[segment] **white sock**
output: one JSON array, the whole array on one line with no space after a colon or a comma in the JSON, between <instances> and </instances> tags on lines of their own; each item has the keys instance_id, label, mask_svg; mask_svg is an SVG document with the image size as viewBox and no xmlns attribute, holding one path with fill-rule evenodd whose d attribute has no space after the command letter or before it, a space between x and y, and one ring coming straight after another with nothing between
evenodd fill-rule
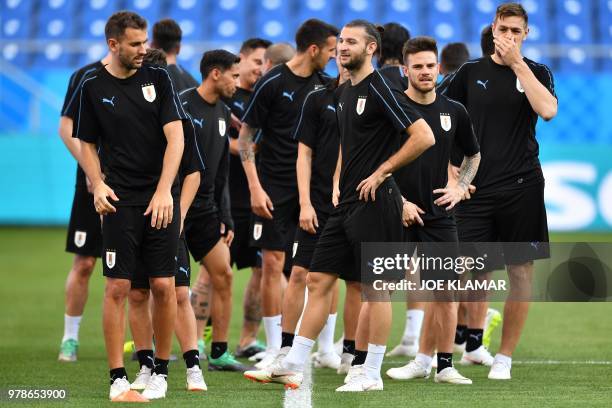
<instances>
[{"instance_id":1,"label":"white sock","mask_svg":"<svg viewBox=\"0 0 612 408\"><path fill-rule=\"evenodd\" d=\"M512 358L502 354L498 353L495 356L495 361L497 361L501 362L505 364L509 367L511 367L512 363Z\"/></svg>"},{"instance_id":2,"label":"white sock","mask_svg":"<svg viewBox=\"0 0 612 408\"><path fill-rule=\"evenodd\" d=\"M310 356L312 348L313 348L315 341L301 336L295 336L292 347L287 355L282 362L282 366L287 369L297 371L303 371L305 363Z\"/></svg>"},{"instance_id":3,"label":"white sock","mask_svg":"<svg viewBox=\"0 0 612 408\"><path fill-rule=\"evenodd\" d=\"M366 377L369 379L378 381L382 379L380 373L386 349L386 345L377 345L368 343L368 353L364 364Z\"/></svg>"},{"instance_id":4,"label":"white sock","mask_svg":"<svg viewBox=\"0 0 612 408\"><path fill-rule=\"evenodd\" d=\"M334 352L334 335L335 327L336 323L337 313L329 314L327 321L324 327L320 333L318 337L318 351L323 354Z\"/></svg>"},{"instance_id":5,"label":"white sock","mask_svg":"<svg viewBox=\"0 0 612 408\"><path fill-rule=\"evenodd\" d=\"M62 341L63 342L69 339L73 339L78 341L79 328L82 316L70 316L65 314L64 335Z\"/></svg>"},{"instance_id":6,"label":"white sock","mask_svg":"<svg viewBox=\"0 0 612 408\"><path fill-rule=\"evenodd\" d=\"M409 343L418 342L424 317L424 311L417 309L409 309L406 313L406 323L404 333L402 339L402 343Z\"/></svg>"},{"instance_id":7,"label":"white sock","mask_svg":"<svg viewBox=\"0 0 612 408\"><path fill-rule=\"evenodd\" d=\"M415 357L415 361L427 369L430 369L432 364L433 358L434 357L421 353L417 353Z\"/></svg>"},{"instance_id":8,"label":"white sock","mask_svg":"<svg viewBox=\"0 0 612 408\"><path fill-rule=\"evenodd\" d=\"M267 350L279 350L282 342L282 334L281 319L281 315L275 315L277 316L263 317L262 320L263 320L267 346Z\"/></svg>"}]
</instances>

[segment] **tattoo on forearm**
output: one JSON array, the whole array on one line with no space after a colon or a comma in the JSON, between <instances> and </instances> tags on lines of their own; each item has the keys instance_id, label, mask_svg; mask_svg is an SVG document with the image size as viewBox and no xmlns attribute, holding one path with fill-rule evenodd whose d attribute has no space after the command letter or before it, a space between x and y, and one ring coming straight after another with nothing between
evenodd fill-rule
<instances>
[{"instance_id":1,"label":"tattoo on forearm","mask_svg":"<svg viewBox=\"0 0 612 408\"><path fill-rule=\"evenodd\" d=\"M242 161L250 161L254 162L255 158L254 143L253 139L256 132L255 129L250 129L249 127L248 131L244 132L244 135L239 138L239 151L240 157Z\"/></svg>"},{"instance_id":2,"label":"tattoo on forearm","mask_svg":"<svg viewBox=\"0 0 612 408\"><path fill-rule=\"evenodd\" d=\"M211 311L210 284L203 284L199 282L196 282L192 290L190 299L194 312L196 319L202 321L206 321L209 319Z\"/></svg>"},{"instance_id":3,"label":"tattoo on forearm","mask_svg":"<svg viewBox=\"0 0 612 408\"><path fill-rule=\"evenodd\" d=\"M242 149L239 151L241 160L244 161L254 161L255 159L255 154L251 147L250 149L242 150Z\"/></svg>"},{"instance_id":4,"label":"tattoo on forearm","mask_svg":"<svg viewBox=\"0 0 612 408\"><path fill-rule=\"evenodd\" d=\"M469 157L465 157L463 161L459 170L458 181L458 186L466 191L468 189L476 174L481 158L480 153L477 154Z\"/></svg>"}]
</instances>

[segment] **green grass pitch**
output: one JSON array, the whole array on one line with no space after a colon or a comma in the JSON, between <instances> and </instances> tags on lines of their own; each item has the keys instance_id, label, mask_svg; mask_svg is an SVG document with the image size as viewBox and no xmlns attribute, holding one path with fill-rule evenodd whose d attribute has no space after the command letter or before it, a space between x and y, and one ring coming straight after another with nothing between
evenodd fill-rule
<instances>
[{"instance_id":1,"label":"green grass pitch","mask_svg":"<svg viewBox=\"0 0 612 408\"><path fill-rule=\"evenodd\" d=\"M473 386L454 386L434 384L432 379L406 383L385 380L385 392L340 395L333 390L342 383L341 377L327 370L313 370L312 405L316 407L348 406L352 407L437 406L469 407L564 406L612 406L612 306L604 303L580 304L537 303L532 305L529 318L520 344L514 356L513 379L507 383L487 380L487 369L480 367L459 368L462 373L473 379ZM2 316L0 330L0 388L5 392L8 387L66 389L69 395L67 401L37 403L43 406L63 406L96 407L108 405L108 375L101 326L101 311L103 282L99 264L91 280L89 300L81 327L79 362L72 364L60 364L56 360L63 329L64 285L66 275L71 263L71 255L64 253L65 229L1 228L0 233L0 308ZM171 363L168 399L153 403L158 406L274 407L283 406L284 392L280 386L252 384L235 373L204 373L209 389L208 393L189 393L184 390L184 365L182 361ZM234 310L231 327L231 350L235 347L242 319L241 300L248 274L246 270L235 273ZM404 305L394 304L395 319L389 347L398 343L403 327ZM553 237L558 241L612 241L612 235L568 234ZM126 366L133 379L137 369L136 363L126 359ZM499 345L500 329L495 332L491 348L494 353ZM392 366L404 364L400 359L385 361L384 370ZM15 406L26 407L32 403L21 403ZM341 316L336 336L340 333ZM7 402L0 397L1 406ZM177 346L173 352L180 354Z\"/></svg>"}]
</instances>

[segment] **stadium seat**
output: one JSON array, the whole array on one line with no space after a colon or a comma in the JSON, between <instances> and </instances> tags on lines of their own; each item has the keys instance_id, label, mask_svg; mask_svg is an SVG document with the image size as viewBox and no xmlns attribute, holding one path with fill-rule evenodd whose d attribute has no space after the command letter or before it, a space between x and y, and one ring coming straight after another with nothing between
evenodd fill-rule
<instances>
[{"instance_id":1,"label":"stadium seat","mask_svg":"<svg viewBox=\"0 0 612 408\"><path fill-rule=\"evenodd\" d=\"M104 34L104 30L106 21L115 11L119 10L120 3L116 0L87 0L82 6L80 14L80 28L78 31L79 38L88 41L87 49L78 55L77 62L77 66L82 66L99 59L103 57L107 51Z\"/></svg>"},{"instance_id":2,"label":"stadium seat","mask_svg":"<svg viewBox=\"0 0 612 408\"><path fill-rule=\"evenodd\" d=\"M348 0L342 3L343 9L341 14L342 18L339 24L340 26L354 19L364 19L377 22L378 12L377 14L378 6L377 2L370 0Z\"/></svg>"},{"instance_id":3,"label":"stadium seat","mask_svg":"<svg viewBox=\"0 0 612 408\"><path fill-rule=\"evenodd\" d=\"M592 8L594 5L592 1L588 0L564 0L558 4L557 10L556 31L559 36L558 40L561 46L562 54L559 65L562 70L570 71L577 68L583 70L590 70L594 67L593 58L589 58L584 46L593 43L593 35L591 15Z\"/></svg>"},{"instance_id":4,"label":"stadium seat","mask_svg":"<svg viewBox=\"0 0 612 408\"><path fill-rule=\"evenodd\" d=\"M599 41L602 46L602 52L600 58L602 69L608 72L612 69L612 1L606 0L600 0L598 9L599 21Z\"/></svg>"},{"instance_id":5,"label":"stadium seat","mask_svg":"<svg viewBox=\"0 0 612 408\"><path fill-rule=\"evenodd\" d=\"M380 21L382 23L396 22L406 27L412 36L423 34L424 30L421 23L422 19L418 18L422 15L422 3L417 0L394 0L386 3Z\"/></svg>"},{"instance_id":6,"label":"stadium seat","mask_svg":"<svg viewBox=\"0 0 612 408\"><path fill-rule=\"evenodd\" d=\"M296 24L298 25L302 22L310 18L317 18L332 24L339 26L341 22L341 20L335 10L334 0L306 0L298 3L297 19Z\"/></svg>"},{"instance_id":7,"label":"stadium seat","mask_svg":"<svg viewBox=\"0 0 612 408\"><path fill-rule=\"evenodd\" d=\"M251 31L247 27L249 22L247 18L248 10L245 2L238 0L212 0L212 8L210 16L208 20L212 29L210 33L211 40L226 43L239 43L245 39Z\"/></svg>"},{"instance_id":8,"label":"stadium seat","mask_svg":"<svg viewBox=\"0 0 612 408\"><path fill-rule=\"evenodd\" d=\"M167 16L177 21L181 27L183 34L183 42L198 41L204 40L208 34L206 27L203 23L206 13L204 0L181 0L171 2L170 8Z\"/></svg>"},{"instance_id":9,"label":"stadium seat","mask_svg":"<svg viewBox=\"0 0 612 408\"><path fill-rule=\"evenodd\" d=\"M290 3L282 0L257 0L254 2L255 18L255 34L256 36L268 39L273 42L284 41L288 40L292 38L297 27L293 18L292 8Z\"/></svg>"},{"instance_id":10,"label":"stadium seat","mask_svg":"<svg viewBox=\"0 0 612 408\"><path fill-rule=\"evenodd\" d=\"M33 5L33 0L2 0L2 17L0 20L0 36L5 42L0 50L2 58L12 63L22 66L29 62L28 54L21 49L17 41L20 40L28 39L32 33L33 25L31 19L31 13ZM11 40L17 40L12 43Z\"/></svg>"},{"instance_id":11,"label":"stadium seat","mask_svg":"<svg viewBox=\"0 0 612 408\"><path fill-rule=\"evenodd\" d=\"M33 62L35 66L45 67L51 64L58 67L71 65L73 55L72 50L68 49L65 41L72 39L75 32L75 20L73 17L76 10L76 2L64 0L46 0L41 2L37 18L36 31L37 38L43 41L44 49L36 54Z\"/></svg>"},{"instance_id":12,"label":"stadium seat","mask_svg":"<svg viewBox=\"0 0 612 408\"><path fill-rule=\"evenodd\" d=\"M522 2L529 16L529 27L530 31L523 46L523 55L537 62L549 65L551 64L550 49L546 46L551 42L550 11L550 7L548 2L532 0L527 0Z\"/></svg>"},{"instance_id":13,"label":"stadium seat","mask_svg":"<svg viewBox=\"0 0 612 408\"><path fill-rule=\"evenodd\" d=\"M140 15L147 20L149 27L151 27L160 17L160 10L161 2L157 0L127 0L125 7L128 10L134 11Z\"/></svg>"},{"instance_id":14,"label":"stadium seat","mask_svg":"<svg viewBox=\"0 0 612 408\"><path fill-rule=\"evenodd\" d=\"M466 29L461 17L463 2L460 0L435 0L427 4L428 10L426 10L425 28L425 33L432 36L437 39L440 50L446 43L452 42L461 41L466 37L465 34Z\"/></svg>"}]
</instances>

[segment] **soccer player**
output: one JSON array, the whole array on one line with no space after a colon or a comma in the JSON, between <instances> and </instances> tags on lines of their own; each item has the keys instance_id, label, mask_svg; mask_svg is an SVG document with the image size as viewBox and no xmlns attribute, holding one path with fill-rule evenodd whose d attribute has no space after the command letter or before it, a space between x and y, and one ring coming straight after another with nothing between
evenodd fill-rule
<instances>
[{"instance_id":1,"label":"soccer player","mask_svg":"<svg viewBox=\"0 0 612 408\"><path fill-rule=\"evenodd\" d=\"M198 150L204 154L206 169L195 199L187 214L185 222L185 234L189 250L196 261L201 262L209 273L214 293L212 300L213 329L211 351L209 358L209 371L244 371L243 365L234 358L228 350L228 334L232 308L232 287L233 273L231 268L229 247L233 238L233 222L230 211L228 184L230 110L220 99L232 97L236 89L236 83L239 75L238 70L239 57L225 50L213 50L204 53L201 60L200 67L203 82L196 88L190 88L180 93L181 101L196 130Z\"/></svg>"},{"instance_id":2,"label":"soccer player","mask_svg":"<svg viewBox=\"0 0 612 408\"><path fill-rule=\"evenodd\" d=\"M419 112L434 132L436 144L416 160L394 174L404 198L404 212L408 226L405 230L405 241L417 249L418 253L431 257L442 255L458 258L458 240L456 224L450 211L463 198L477 170L480 159L479 148L468 113L463 105L437 93L435 88L439 71L437 43L431 37L415 37L406 43L404 49L404 60L410 85L406 92L411 106ZM426 321L419 346L419 351L414 360L403 367L388 369L387 376L396 379L429 378L433 354L437 349L437 371L434 381L457 384L472 384L471 380L464 377L453 367L452 357L457 315L457 303L453 301L454 294L447 291L434 292L434 301L426 304ZM457 183L447 185L448 181L447 167L452 151L456 145L464 156ZM436 279L436 276L453 279L457 276L452 271L449 277L441 271L421 267L420 276L422 280ZM445 243L438 247L433 243Z\"/></svg>"},{"instance_id":3,"label":"soccer player","mask_svg":"<svg viewBox=\"0 0 612 408\"><path fill-rule=\"evenodd\" d=\"M100 217L93 206L91 184L80 165L77 164L76 181L75 190L69 224L66 245L66 251L74 254L73 264L66 281L65 288L65 300L64 333L61 344L58 361L73 362L77 360L79 328L88 295L88 283L96 263L96 258L100 257L102 250L102 235L100 221ZM77 118L79 102L79 93L82 83L94 72L109 63L111 57L109 53L101 60L87 65L74 72L71 76L61 112L59 131L60 137L74 158L80 163L81 151L80 141L72 137L74 122Z\"/></svg>"},{"instance_id":4,"label":"soccer player","mask_svg":"<svg viewBox=\"0 0 612 408\"><path fill-rule=\"evenodd\" d=\"M238 270L251 267L251 276L244 291L243 310L243 323L239 342L235 353L236 357L250 357L266 349L256 340L261 321L261 300L260 296L261 276L261 268L257 267L257 248L250 246L250 229L251 215L250 198L247 180L239 156L238 138L239 130L235 125L229 128L230 143L229 189L231 201L231 212L234 223L234 238L230 249L232 264L235 264ZM265 50L271 45L270 41L259 38L250 38L242 43L239 55L240 59L239 68L239 83L232 98L224 100L231 110L233 117L240 119L243 115L256 83L262 75L262 70Z\"/></svg>"},{"instance_id":5,"label":"soccer player","mask_svg":"<svg viewBox=\"0 0 612 408\"><path fill-rule=\"evenodd\" d=\"M466 45L463 43L458 42L447 44L442 50L440 56L440 73L444 76L437 88L438 93L442 93L446 88L452 74L469 59L469 52Z\"/></svg>"},{"instance_id":6,"label":"soccer player","mask_svg":"<svg viewBox=\"0 0 612 408\"><path fill-rule=\"evenodd\" d=\"M135 13L123 11L112 15L106 23L105 34L111 54L111 62L86 79L81 87L78 120L74 135L80 139L82 152L81 164L92 183L94 204L98 213L103 215L104 274L106 281L103 311L103 325L111 379L110 400L121 399L130 393L130 388L123 362L124 314L125 303L138 261L143 263L149 279L154 301L153 325L156 338L156 355L153 373L142 395L146 399L165 398L167 387L168 363L176 314L176 301L174 281L180 223L177 174L184 147L184 138L181 120L185 118L169 76L163 68L142 64L147 42L147 22ZM101 146L101 161L95 146L99 141ZM107 178L102 178L101 166Z\"/></svg>"},{"instance_id":7,"label":"soccer player","mask_svg":"<svg viewBox=\"0 0 612 408\"><path fill-rule=\"evenodd\" d=\"M179 171L179 181L181 185L180 199L181 229L177 260L177 272L175 276L175 285L177 304L177 315L175 332L179 341L187 369L186 375L187 391L206 391L207 387L200 368L197 341L195 316L189 298L190 274L190 264L182 226L187 212L200 185L200 174L204 169L203 159L195 147L195 130L192 123L188 120L183 120L184 136L184 150ZM149 309L150 291L150 285L142 266L137 269L131 283L128 312L131 332L134 339L140 370L130 388L134 390L144 390L152 374L153 366L153 331ZM166 55L162 49L149 48L145 56L144 63L166 67Z\"/></svg>"},{"instance_id":8,"label":"soccer player","mask_svg":"<svg viewBox=\"0 0 612 408\"><path fill-rule=\"evenodd\" d=\"M289 43L282 42L270 45L266 50L264 54L262 73L264 74L274 67L278 65L286 63L290 60L295 56L296 52L295 48Z\"/></svg>"},{"instance_id":9,"label":"soccer player","mask_svg":"<svg viewBox=\"0 0 612 408\"><path fill-rule=\"evenodd\" d=\"M156 22L153 26L152 33L153 37L151 45L154 48L162 49L166 54L167 70L173 82L176 92L180 92L186 89L198 86L198 82L191 75L187 70L178 64L177 57L180 52L182 36L182 30L175 20L168 18Z\"/></svg>"},{"instance_id":10,"label":"soccer player","mask_svg":"<svg viewBox=\"0 0 612 408\"><path fill-rule=\"evenodd\" d=\"M368 281L373 277L360 275L361 242L389 242L402 240L402 202L399 190L390 174L417 157L434 143L433 134L425 122L406 103L404 95L390 87L383 77L372 65L372 57L380 47L380 35L375 26L365 20L355 20L345 25L339 37L339 62L350 71L350 80L338 89L336 97L336 108L341 144L339 158L341 162L336 171L340 171L339 185L334 185L334 198L338 203L329 218L315 249L307 280L309 295L299 331L287 356L265 370L246 372L245 376L257 381L282 383L287 388L298 388L302 382L304 365L310 354L314 341L326 322L337 278L358 281ZM391 304L385 300L370 303L372 318L369 322L368 352L364 372L348 387L340 387L337 391L358 391L381 390L383 386L380 371L391 324ZM407 132L410 138L398 149L400 132Z\"/></svg>"},{"instance_id":11,"label":"soccer player","mask_svg":"<svg viewBox=\"0 0 612 408\"><path fill-rule=\"evenodd\" d=\"M493 31L491 25L486 25L481 32L481 40L480 42L482 54L484 56L492 56L495 52L495 45L493 39Z\"/></svg>"},{"instance_id":12,"label":"soccer player","mask_svg":"<svg viewBox=\"0 0 612 408\"><path fill-rule=\"evenodd\" d=\"M410 33L405 27L398 23L391 22L384 24L381 36L382 43L378 58L378 66L380 71L390 83L398 89L402 91L406 90L408 86L408 80L405 75L402 56L402 50L404 45L410 38ZM420 324L416 335L418 338L418 331L420 331Z\"/></svg>"},{"instance_id":13,"label":"soccer player","mask_svg":"<svg viewBox=\"0 0 612 408\"><path fill-rule=\"evenodd\" d=\"M324 87L327 79L321 72L335 52L337 31L335 27L316 19L311 19L304 22L296 32L297 53L288 63L275 66L259 80L242 119L243 123L239 136L240 154L249 185L251 205L254 214L251 244L262 249L262 271L261 288L263 320L267 344L267 356L257 364L262 367L272 363L281 346L281 276L285 260L285 251L293 238L292 231L298 223L299 209L296 175L297 141L293 139L291 132L300 112L304 98L309 92ZM256 169L255 161L254 138L259 128L264 135L258 146L258 164Z\"/></svg>"},{"instance_id":14,"label":"soccer player","mask_svg":"<svg viewBox=\"0 0 612 408\"><path fill-rule=\"evenodd\" d=\"M533 271L533 260L549 257L547 220L544 202L544 179L538 156L538 145L535 135L537 119L551 120L557 114L557 104L552 73L548 67L523 57L519 50L529 31L527 13L521 5L516 3L504 3L497 8L492 26L495 48L494 54L464 64L451 78L446 94L464 104L472 118L481 148L482 159L480 170L473 183L477 189L477 193L458 207L456 214L460 241L470 243L501 241L510 282L510 293L505 305L501 344L489 373L489 379L510 379L512 357L527 317L529 305L528 301ZM483 348L477 344L482 338L482 327L468 328L468 338L474 338L474 343L466 345L465 360L477 362L482 361ZM513 247L502 243L525 242L541 244L521 246L518 251Z\"/></svg>"}]
</instances>

